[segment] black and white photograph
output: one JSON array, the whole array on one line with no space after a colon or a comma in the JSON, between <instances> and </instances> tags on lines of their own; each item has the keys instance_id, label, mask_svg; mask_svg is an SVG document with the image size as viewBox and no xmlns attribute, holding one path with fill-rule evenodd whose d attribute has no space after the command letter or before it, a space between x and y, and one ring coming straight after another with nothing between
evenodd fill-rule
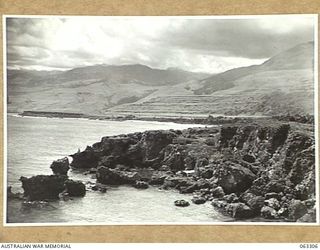
<instances>
[{"instance_id":1,"label":"black and white photograph","mask_svg":"<svg viewBox=\"0 0 320 250\"><path fill-rule=\"evenodd\" d=\"M319 206L317 115L318 97L318 15L295 14L291 15L193 16L22 16L7 15L3 17L4 57L4 126L5 130L4 153L4 226L70 225L240 225L318 225Z\"/></svg>"}]
</instances>

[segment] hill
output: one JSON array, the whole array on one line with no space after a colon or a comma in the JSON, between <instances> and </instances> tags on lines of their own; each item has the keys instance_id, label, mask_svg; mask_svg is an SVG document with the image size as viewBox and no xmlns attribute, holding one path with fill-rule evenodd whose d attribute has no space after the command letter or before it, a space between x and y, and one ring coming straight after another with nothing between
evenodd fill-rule
<instances>
[{"instance_id":1,"label":"hill","mask_svg":"<svg viewBox=\"0 0 320 250\"><path fill-rule=\"evenodd\" d=\"M45 72L41 71L8 70L8 89L9 101L8 110L12 112L20 112L24 110L66 112L75 112L88 114L111 115L165 116L204 116L210 115L250 116L262 116L292 114L313 114L314 76L313 68L314 52L314 46L313 42L302 44L278 54L261 64L232 69L216 75L209 75L170 68L165 70L155 69L140 64L132 65L95 65L64 71Z\"/></svg>"},{"instance_id":2,"label":"hill","mask_svg":"<svg viewBox=\"0 0 320 250\"><path fill-rule=\"evenodd\" d=\"M20 112L24 110L45 111L79 112L93 114L103 114L108 108L125 103L132 103L156 91L163 86L171 86L183 82L187 82L191 80L200 79L208 76L208 74L189 72L177 69L160 70L137 64L138 65L97 65L78 68L66 71L41 71L19 70L8 70L7 78L9 103L8 108L10 112Z\"/></svg>"},{"instance_id":3,"label":"hill","mask_svg":"<svg viewBox=\"0 0 320 250\"><path fill-rule=\"evenodd\" d=\"M165 116L186 116L191 115L195 116L216 115L228 115L233 116L237 115L256 116L294 114L313 114L314 76L313 68L314 50L314 43L308 42L297 46L272 57L260 65L256 65L228 70L228 71L199 80L178 84L169 88L158 90L147 97L132 105L123 105L115 107L109 110L110 113L120 113L124 114L129 113L155 115L161 113Z\"/></svg>"}]
</instances>

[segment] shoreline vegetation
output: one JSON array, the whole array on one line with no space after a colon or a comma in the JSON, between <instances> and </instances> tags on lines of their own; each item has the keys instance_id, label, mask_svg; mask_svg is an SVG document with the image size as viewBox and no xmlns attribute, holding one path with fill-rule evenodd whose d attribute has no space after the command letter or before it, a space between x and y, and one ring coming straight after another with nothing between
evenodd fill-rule
<instances>
[{"instance_id":1,"label":"shoreline vegetation","mask_svg":"<svg viewBox=\"0 0 320 250\"><path fill-rule=\"evenodd\" d=\"M210 122L205 125L220 124L220 127L191 128L183 130L154 130L114 136L103 137L101 141L71 155L73 159L70 164L67 157L54 161L51 166L54 175L39 175L28 178L20 177L25 194L14 194L8 188L8 199L21 199L25 202L32 205L58 199L67 200L73 197L85 197L87 189L104 193L113 185L130 185L139 189L145 189L154 186L164 189L175 189L183 193L193 194L192 203L200 205L209 201L214 209L237 220L253 221L258 217L263 221L316 222L315 171L315 146L313 116L297 116L261 118L213 117L209 116L203 120L188 119L188 123ZM82 114L72 113L24 111L21 116L38 116L68 118L91 118ZM70 168L82 171L84 175L90 175L96 179L96 183L85 183L68 179L68 172ZM185 200L177 200L168 205L184 207L190 204ZM176 122L186 121L176 117ZM130 121L137 117L129 117Z\"/></svg>"}]
</instances>

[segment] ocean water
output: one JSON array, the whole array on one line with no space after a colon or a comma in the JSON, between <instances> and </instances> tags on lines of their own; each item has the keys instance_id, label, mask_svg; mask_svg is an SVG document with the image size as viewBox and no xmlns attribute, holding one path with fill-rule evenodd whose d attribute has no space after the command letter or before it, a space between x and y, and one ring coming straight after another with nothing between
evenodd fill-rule
<instances>
[{"instance_id":1,"label":"ocean water","mask_svg":"<svg viewBox=\"0 0 320 250\"><path fill-rule=\"evenodd\" d=\"M191 203L192 196L178 193L172 190L160 190L156 187L151 187L146 190L138 190L129 186L109 187L106 193L88 191L84 198L76 198L66 201L56 201L42 207L26 207L19 201L10 201L7 205L7 223L52 223L91 224L162 223L192 223L226 221L231 219L216 212L209 203L197 205ZM182 129L201 125L180 124L144 121L103 121L80 119L70 119L25 117L9 114L7 122L7 185L11 185L14 192L22 192L21 185L19 178L23 176L28 177L39 174L51 174L50 164L55 160L76 152L78 149L83 150L87 146L99 141L104 136L121 134L158 129ZM86 182L95 182L95 180L76 171L69 171L69 177ZM185 208L177 207L173 204L176 199L189 200L191 205Z\"/></svg>"}]
</instances>

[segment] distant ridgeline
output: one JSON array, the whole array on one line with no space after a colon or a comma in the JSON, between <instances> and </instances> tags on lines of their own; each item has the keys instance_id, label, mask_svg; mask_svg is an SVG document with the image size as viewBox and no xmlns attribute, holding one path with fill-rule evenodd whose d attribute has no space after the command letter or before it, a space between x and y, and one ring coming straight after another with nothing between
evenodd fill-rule
<instances>
[{"instance_id":1,"label":"distant ridgeline","mask_svg":"<svg viewBox=\"0 0 320 250\"><path fill-rule=\"evenodd\" d=\"M81 118L85 115L81 113L77 113L61 112L56 112L38 111L25 111L21 113L20 114L20 115L25 116L49 117L70 118Z\"/></svg>"}]
</instances>

